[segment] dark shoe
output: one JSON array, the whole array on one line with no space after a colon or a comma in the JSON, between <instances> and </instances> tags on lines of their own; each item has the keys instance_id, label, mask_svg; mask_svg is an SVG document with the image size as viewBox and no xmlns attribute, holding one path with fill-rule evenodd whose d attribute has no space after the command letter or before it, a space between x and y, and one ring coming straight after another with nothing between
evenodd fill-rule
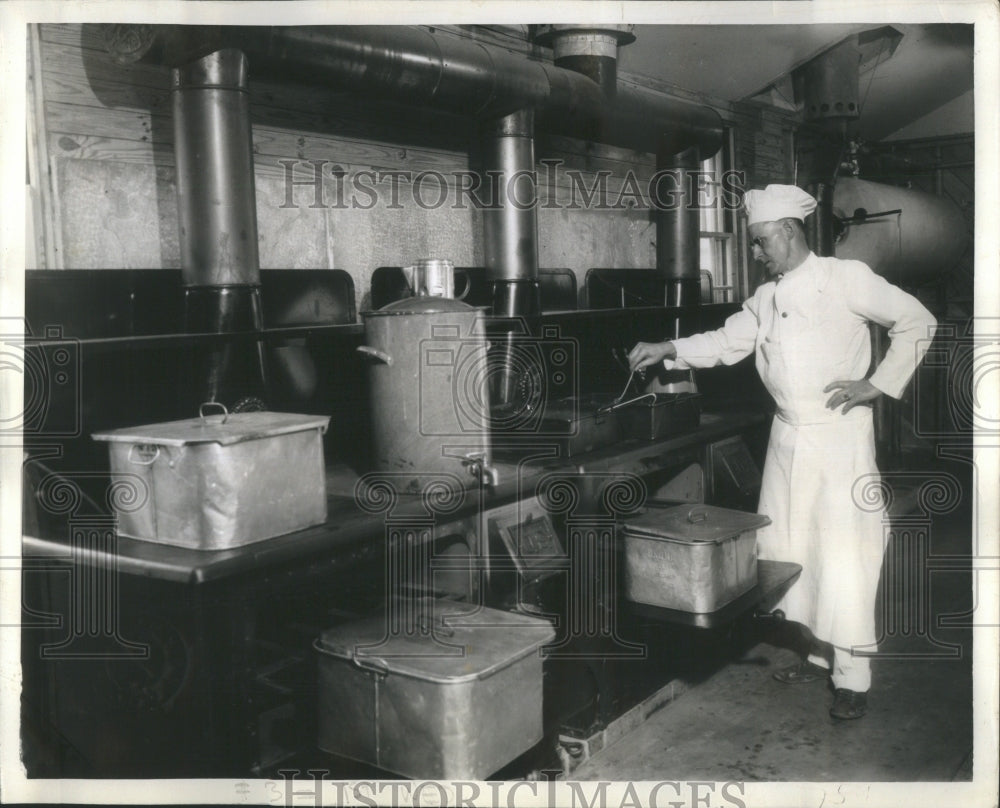
<instances>
[{"instance_id":1,"label":"dark shoe","mask_svg":"<svg viewBox=\"0 0 1000 808\"><path fill-rule=\"evenodd\" d=\"M780 670L773 674L773 678L780 682L787 684L803 684L828 678L830 674L829 670L807 660Z\"/></svg>"},{"instance_id":2,"label":"dark shoe","mask_svg":"<svg viewBox=\"0 0 1000 808\"><path fill-rule=\"evenodd\" d=\"M835 692L835 699L829 714L834 718L845 720L861 718L867 712L867 693L854 691L838 687Z\"/></svg>"}]
</instances>

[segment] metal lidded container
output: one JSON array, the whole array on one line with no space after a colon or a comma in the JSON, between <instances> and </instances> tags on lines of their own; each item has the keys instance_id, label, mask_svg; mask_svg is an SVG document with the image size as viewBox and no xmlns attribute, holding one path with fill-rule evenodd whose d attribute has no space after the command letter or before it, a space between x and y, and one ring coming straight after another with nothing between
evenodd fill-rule
<instances>
[{"instance_id":1,"label":"metal lidded container","mask_svg":"<svg viewBox=\"0 0 1000 808\"><path fill-rule=\"evenodd\" d=\"M357 349L371 359L369 373L375 468L400 474L395 483L401 493L420 493L422 475L444 472L454 474L466 488L483 483L495 485L497 480L491 461L489 434L489 401L487 355L483 310L450 298L421 296L397 301L374 311L363 312L366 344Z\"/></svg>"},{"instance_id":2,"label":"metal lidded container","mask_svg":"<svg viewBox=\"0 0 1000 808\"><path fill-rule=\"evenodd\" d=\"M625 598L634 602L693 613L711 613L721 608L757 584L756 530L771 523L767 516L713 506L688 504L664 509L650 509L626 522L623 529L624 577Z\"/></svg>"},{"instance_id":3,"label":"metal lidded container","mask_svg":"<svg viewBox=\"0 0 1000 808\"><path fill-rule=\"evenodd\" d=\"M203 404L198 418L126 428L94 434L93 439L108 442L112 480L136 491L134 497L124 497L116 505L119 535L176 546L202 550L218 550L240 546L325 522L327 513L324 458L322 440L330 418L324 416L269 412L227 413L220 403ZM209 407L219 407L221 414L207 414Z\"/></svg>"},{"instance_id":4,"label":"metal lidded container","mask_svg":"<svg viewBox=\"0 0 1000 808\"><path fill-rule=\"evenodd\" d=\"M604 448L618 442L622 438L617 412L613 407L613 394L592 394L563 398L547 404L540 425L537 441L559 443L564 457L570 457Z\"/></svg>"},{"instance_id":5,"label":"metal lidded container","mask_svg":"<svg viewBox=\"0 0 1000 808\"><path fill-rule=\"evenodd\" d=\"M655 393L647 394L617 409L622 431L625 437L647 440L655 440L683 434L698 427L701 413L701 393L682 392L680 393Z\"/></svg>"},{"instance_id":6,"label":"metal lidded container","mask_svg":"<svg viewBox=\"0 0 1000 808\"><path fill-rule=\"evenodd\" d=\"M367 763L410 778L482 780L537 744L543 737L542 691L543 679L540 646L552 641L555 632L547 621L525 615L437 600L429 618L404 633L388 634L386 617L377 617L326 629L314 644L319 656L319 747L327 752Z\"/></svg>"}]
</instances>

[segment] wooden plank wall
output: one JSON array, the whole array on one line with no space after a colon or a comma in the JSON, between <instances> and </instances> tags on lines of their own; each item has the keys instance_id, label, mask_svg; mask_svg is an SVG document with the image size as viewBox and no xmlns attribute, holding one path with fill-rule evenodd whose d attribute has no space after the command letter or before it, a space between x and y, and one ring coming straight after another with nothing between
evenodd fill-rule
<instances>
[{"instance_id":1,"label":"wooden plank wall","mask_svg":"<svg viewBox=\"0 0 1000 808\"><path fill-rule=\"evenodd\" d=\"M250 81L261 266L267 268L343 268L352 274L361 308L366 304L371 272L380 265L400 265L430 254L450 258L458 264L477 265L483 263L480 215L473 209L454 206L454 173L469 170L469 150L476 134L470 122L441 115L420 114L328 89L279 84L260 76ZM173 147L168 70L148 65L118 66L106 54L98 27L86 25L43 25L37 30L43 129L60 245L53 268L146 268L179 266ZM615 199L629 171L643 183L654 171L652 155L548 136L536 142L536 159L564 161L556 176L555 203L543 185L539 215L540 265L572 268L581 284L587 268L595 266L644 267L655 263L655 230L649 210L569 210L564 205L573 189L564 170L576 169L588 188L600 170L609 171L608 192ZM788 181L788 124L762 108L740 107L661 84L652 89L713 105L736 132L736 166L746 168L749 181ZM360 172L373 171L440 172L451 186L447 203L432 210L415 205L407 187L399 195L404 209L391 208L388 183L378 184L379 200L371 209L351 207L349 202L370 203L369 196L348 196L346 207L338 207L336 171L350 183ZM300 161L293 176L300 181L312 177L311 160L323 165L326 175L319 204L312 186L295 187L289 204L285 161ZM477 30L476 37L525 54L529 47L508 31ZM423 187L426 199L435 200L439 195L431 182ZM473 36L467 29L453 28L446 35Z\"/></svg>"}]
</instances>

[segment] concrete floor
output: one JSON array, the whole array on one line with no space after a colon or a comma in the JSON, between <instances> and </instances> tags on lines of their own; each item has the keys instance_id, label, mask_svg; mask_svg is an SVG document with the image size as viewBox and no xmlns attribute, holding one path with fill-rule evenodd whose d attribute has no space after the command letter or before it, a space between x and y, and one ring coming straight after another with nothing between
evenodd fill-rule
<instances>
[{"instance_id":1,"label":"concrete floor","mask_svg":"<svg viewBox=\"0 0 1000 808\"><path fill-rule=\"evenodd\" d=\"M970 780L972 776L972 629L937 625L940 616L965 613L971 608L971 573L962 569L925 575L929 588L897 589L884 602L895 610L889 614L924 614L930 617L928 632L913 624L905 634L899 627L885 629L877 658L873 660L873 683L868 714L860 720L840 722L827 715L834 695L826 684L784 685L771 678L774 671L799 659L788 643L788 626L770 630L750 649L703 680L689 684L680 695L623 738L596 753L572 772L572 780L692 780L768 782L871 781L893 782ZM967 556L971 545L967 502L951 513L934 519L929 532L929 559L919 565L925 572L938 556Z\"/></svg>"}]
</instances>

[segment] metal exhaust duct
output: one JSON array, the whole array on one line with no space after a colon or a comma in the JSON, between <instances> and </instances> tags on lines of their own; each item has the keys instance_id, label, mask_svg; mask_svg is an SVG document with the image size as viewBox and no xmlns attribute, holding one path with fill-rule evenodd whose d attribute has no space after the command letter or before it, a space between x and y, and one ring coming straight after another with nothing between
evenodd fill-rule
<instances>
[{"instance_id":1,"label":"metal exhaust duct","mask_svg":"<svg viewBox=\"0 0 1000 808\"><path fill-rule=\"evenodd\" d=\"M213 53L172 71L172 106L176 163L182 273L187 286L256 286L260 284L251 129L249 110L246 56L238 50L228 49Z\"/></svg>"},{"instance_id":2,"label":"metal exhaust duct","mask_svg":"<svg viewBox=\"0 0 1000 808\"><path fill-rule=\"evenodd\" d=\"M537 222L534 141L534 112L528 108L503 117L484 127L483 148L483 172L487 181L494 183L490 203L483 211L485 257L489 278L494 281L494 313L506 316L532 316L540 311L537 250Z\"/></svg>"},{"instance_id":3,"label":"metal exhaust duct","mask_svg":"<svg viewBox=\"0 0 1000 808\"><path fill-rule=\"evenodd\" d=\"M344 88L351 91L489 120L528 108L536 110L536 127L541 131L654 153L665 143L672 154L696 145L701 160L715 154L722 144L723 128L719 115L710 108L633 87L619 87L613 99L605 96L600 85L587 75L469 40L405 26L245 27L160 26L129 52L112 54L120 61L152 61L174 66L229 46L243 51L253 63L275 77Z\"/></svg>"},{"instance_id":4,"label":"metal exhaust duct","mask_svg":"<svg viewBox=\"0 0 1000 808\"><path fill-rule=\"evenodd\" d=\"M824 182L817 182L809 185L806 190L817 200L817 208L814 215L806 221L807 240L816 255L826 257L834 257L834 212L833 208L834 186Z\"/></svg>"},{"instance_id":5,"label":"metal exhaust duct","mask_svg":"<svg viewBox=\"0 0 1000 808\"><path fill-rule=\"evenodd\" d=\"M586 26L557 24L543 26L533 39L538 44L552 47L555 65L583 74L599 85L605 97L610 98L617 94L617 52L619 47L635 41L631 25Z\"/></svg>"},{"instance_id":6,"label":"metal exhaust duct","mask_svg":"<svg viewBox=\"0 0 1000 808\"><path fill-rule=\"evenodd\" d=\"M700 211L692 198L692 181L698 178L691 173L698 171L700 163L698 151L694 146L673 155L666 150L657 153L657 171L662 174L657 187L658 205L656 209L656 255L657 269L665 279L665 304L672 306L695 304L700 303L700 273L699 256Z\"/></svg>"},{"instance_id":7,"label":"metal exhaust duct","mask_svg":"<svg viewBox=\"0 0 1000 808\"><path fill-rule=\"evenodd\" d=\"M482 173L487 187L493 186L488 205L483 210L485 259L488 275L493 282L493 314L505 317L535 318L541 310L538 276L537 212L537 188L534 151L534 110L524 108L485 125L482 131ZM515 357L515 338L514 329L496 335L496 350L492 353L491 400L501 406L513 401L523 371Z\"/></svg>"},{"instance_id":8,"label":"metal exhaust duct","mask_svg":"<svg viewBox=\"0 0 1000 808\"><path fill-rule=\"evenodd\" d=\"M262 318L252 144L247 77L247 59L239 49L221 49L172 70L172 98L182 276L185 288L184 329L194 333L220 333L262 330ZM185 403L185 407L207 401L220 401L235 410L263 408L259 399L265 387L263 347L257 342L222 342L194 360L198 371L197 401Z\"/></svg>"}]
</instances>

